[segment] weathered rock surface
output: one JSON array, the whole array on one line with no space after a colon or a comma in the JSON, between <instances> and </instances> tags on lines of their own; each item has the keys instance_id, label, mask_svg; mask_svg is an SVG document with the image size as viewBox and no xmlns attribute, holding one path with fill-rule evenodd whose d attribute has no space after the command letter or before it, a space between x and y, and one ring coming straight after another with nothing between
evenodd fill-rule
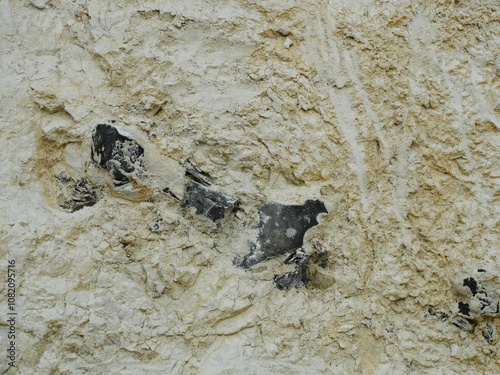
<instances>
[{"instance_id":1,"label":"weathered rock surface","mask_svg":"<svg viewBox=\"0 0 500 375\"><path fill-rule=\"evenodd\" d=\"M0 147L3 156L0 165L0 256L3 275L9 258L17 260L17 367L5 374L170 374L174 375L321 374L497 374L499 369L500 211L500 57L500 9L497 0L437 1L306 0L218 1L0 0ZM259 208L277 202L285 207L302 206L307 200L324 202L325 209L300 240L293 241L281 230L275 234L283 246L269 247L244 269L233 264L234 257L250 253L249 244L266 242L259 228ZM105 158L91 158L93 135L98 123L116 140L98 151ZM2 282L0 346L6 349L6 284ZM201 187L199 206L181 207L193 197L187 186ZM8 369L5 356L0 358L0 374ZM213 192L228 198L223 201L210 197Z\"/></svg>"}]
</instances>

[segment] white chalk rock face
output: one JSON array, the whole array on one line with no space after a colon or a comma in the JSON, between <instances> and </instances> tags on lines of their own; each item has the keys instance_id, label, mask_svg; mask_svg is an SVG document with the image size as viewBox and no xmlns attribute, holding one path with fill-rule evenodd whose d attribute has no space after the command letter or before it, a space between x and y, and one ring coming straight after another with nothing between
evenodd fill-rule
<instances>
[{"instance_id":1,"label":"white chalk rock face","mask_svg":"<svg viewBox=\"0 0 500 375\"><path fill-rule=\"evenodd\" d=\"M1 154L0 245L2 288L0 372L27 374L178 374L257 375L280 374L495 374L499 372L500 298L500 58L500 13L497 0L446 1L240 0L216 1L0 0L0 144Z\"/></svg>"}]
</instances>

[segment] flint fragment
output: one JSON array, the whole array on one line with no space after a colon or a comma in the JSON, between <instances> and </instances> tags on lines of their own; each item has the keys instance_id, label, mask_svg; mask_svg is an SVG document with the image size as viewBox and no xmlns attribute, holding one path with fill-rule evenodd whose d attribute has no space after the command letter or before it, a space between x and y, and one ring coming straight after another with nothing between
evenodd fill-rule
<instances>
[{"instance_id":1,"label":"flint fragment","mask_svg":"<svg viewBox=\"0 0 500 375\"><path fill-rule=\"evenodd\" d=\"M237 199L219 191L208 188L194 181L190 181L187 187L187 198L182 207L196 207L196 214L203 216L215 222L219 221L225 216L226 212L236 205Z\"/></svg>"},{"instance_id":2,"label":"flint fragment","mask_svg":"<svg viewBox=\"0 0 500 375\"><path fill-rule=\"evenodd\" d=\"M143 168L144 149L135 141L129 137L122 134L116 127L106 124L99 124L95 129L92 138L92 147L91 156L93 161L103 168L109 171L115 181L115 186L120 186L130 182L132 173L140 175Z\"/></svg>"},{"instance_id":3,"label":"flint fragment","mask_svg":"<svg viewBox=\"0 0 500 375\"><path fill-rule=\"evenodd\" d=\"M250 244L250 252L242 257L235 258L234 264L245 269L250 269L255 265L268 259L276 257L298 249L302 247L305 233L311 228L318 225L317 216L321 213L328 213L323 202L318 200L308 200L302 205L285 205L277 203L266 203L258 209L260 218L259 227L259 233L256 242Z\"/></svg>"},{"instance_id":4,"label":"flint fragment","mask_svg":"<svg viewBox=\"0 0 500 375\"><path fill-rule=\"evenodd\" d=\"M86 207L93 206L98 202L99 198L96 190L94 190L90 183L84 179L76 180L68 176L64 172L59 175L57 179L59 183L59 194L58 199L60 208L72 213Z\"/></svg>"}]
</instances>

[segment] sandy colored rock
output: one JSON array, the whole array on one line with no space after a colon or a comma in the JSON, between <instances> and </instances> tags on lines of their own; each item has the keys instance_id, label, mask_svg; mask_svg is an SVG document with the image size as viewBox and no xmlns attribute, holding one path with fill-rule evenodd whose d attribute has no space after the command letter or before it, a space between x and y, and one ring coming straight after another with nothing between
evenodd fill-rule
<instances>
[{"instance_id":1,"label":"sandy colored rock","mask_svg":"<svg viewBox=\"0 0 500 375\"><path fill-rule=\"evenodd\" d=\"M177 374L181 375L354 374L496 374L500 366L499 346L500 318L495 308L500 290L499 224L500 128L500 9L496 0L378 1L362 0L196 1L0 0L0 72L1 134L0 258L5 276L8 260L16 260L17 369L9 368L4 349L0 362L0 372L8 374ZM274 286L274 276L293 271L284 254L245 270L234 266L233 258L249 253L249 244L257 238L258 208L268 202L299 206L308 200L321 200L327 209L304 237L303 251L313 259L323 252L328 260L309 263L307 284L283 292ZM118 188L107 171L91 160L92 135L98 123L119 127L144 149L144 174ZM185 205L189 164L209 179L208 188L234 198L223 217L213 222ZM1 349L8 348L7 282L2 284Z\"/></svg>"}]
</instances>

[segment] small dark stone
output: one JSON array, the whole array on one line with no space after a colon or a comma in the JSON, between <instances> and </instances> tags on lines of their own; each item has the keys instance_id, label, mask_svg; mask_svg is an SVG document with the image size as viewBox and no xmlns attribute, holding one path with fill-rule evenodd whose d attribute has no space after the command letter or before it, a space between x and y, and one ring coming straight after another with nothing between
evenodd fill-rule
<instances>
[{"instance_id":1,"label":"small dark stone","mask_svg":"<svg viewBox=\"0 0 500 375\"><path fill-rule=\"evenodd\" d=\"M210 186L213 182L213 181L208 174L204 172L199 168L189 159L188 158L185 164L186 172L186 176L192 180L202 185L206 186Z\"/></svg>"},{"instance_id":2,"label":"small dark stone","mask_svg":"<svg viewBox=\"0 0 500 375\"><path fill-rule=\"evenodd\" d=\"M464 315L470 316L470 309L469 304L461 302L458 303L459 311L460 313Z\"/></svg>"},{"instance_id":3,"label":"small dark stone","mask_svg":"<svg viewBox=\"0 0 500 375\"><path fill-rule=\"evenodd\" d=\"M289 256L285 259L284 263L287 264L295 263L296 264L300 264L304 262L309 256L303 248L298 249L298 250L291 252Z\"/></svg>"},{"instance_id":4,"label":"small dark stone","mask_svg":"<svg viewBox=\"0 0 500 375\"><path fill-rule=\"evenodd\" d=\"M496 339L496 332L495 327L490 323L488 322L484 324L482 331L483 336L488 343L488 344L492 345L495 343Z\"/></svg>"},{"instance_id":5,"label":"small dark stone","mask_svg":"<svg viewBox=\"0 0 500 375\"><path fill-rule=\"evenodd\" d=\"M135 171L138 166L142 171L144 153L144 149L135 141L128 137L123 135L113 126L105 124L99 124L94 131L92 139L93 141L91 155L93 161L103 168L109 171L112 175L115 181L116 186L124 185L130 181L129 174Z\"/></svg>"},{"instance_id":6,"label":"small dark stone","mask_svg":"<svg viewBox=\"0 0 500 375\"><path fill-rule=\"evenodd\" d=\"M477 287L477 283L474 278L470 277L463 280L463 286L467 286L471 291L473 296L476 295L478 289Z\"/></svg>"},{"instance_id":7,"label":"small dark stone","mask_svg":"<svg viewBox=\"0 0 500 375\"><path fill-rule=\"evenodd\" d=\"M60 191L58 199L59 201L59 206L65 210L72 213L86 207L95 205L99 199L98 195L89 182L84 179L77 181L63 173L61 173L57 178L59 182Z\"/></svg>"},{"instance_id":8,"label":"small dark stone","mask_svg":"<svg viewBox=\"0 0 500 375\"><path fill-rule=\"evenodd\" d=\"M56 178L62 183L67 183L71 181L71 178L67 176L64 172L61 172L59 176Z\"/></svg>"},{"instance_id":9,"label":"small dark stone","mask_svg":"<svg viewBox=\"0 0 500 375\"><path fill-rule=\"evenodd\" d=\"M490 306L491 306L492 300L489 299L488 296L487 292L483 291L481 291L477 293L475 297L481 302L481 308L479 309L483 310Z\"/></svg>"},{"instance_id":10,"label":"small dark stone","mask_svg":"<svg viewBox=\"0 0 500 375\"><path fill-rule=\"evenodd\" d=\"M249 269L261 262L300 248L303 246L303 239L306 232L311 228L318 225L317 216L321 213L327 213L324 203L318 200L307 200L304 205L284 205L277 203L266 203L259 208L259 214L260 218L259 227L259 234L256 243L250 243L250 252L242 257L238 257L234 259L234 264L245 269Z\"/></svg>"},{"instance_id":11,"label":"small dark stone","mask_svg":"<svg viewBox=\"0 0 500 375\"><path fill-rule=\"evenodd\" d=\"M486 283L479 282L472 277L463 278L463 286L469 288L471 295L468 299L458 304L459 311L462 315L476 319L482 316L495 316L499 314L500 310L500 301L495 287Z\"/></svg>"},{"instance_id":12,"label":"small dark stone","mask_svg":"<svg viewBox=\"0 0 500 375\"><path fill-rule=\"evenodd\" d=\"M454 326L455 325L461 329L466 332L472 332L474 329L474 327L470 320L464 319L459 317L453 321Z\"/></svg>"},{"instance_id":13,"label":"small dark stone","mask_svg":"<svg viewBox=\"0 0 500 375\"><path fill-rule=\"evenodd\" d=\"M433 308L429 308L428 311L429 314L435 317L440 320L444 321L448 320L449 316L445 313L441 311L432 309Z\"/></svg>"},{"instance_id":14,"label":"small dark stone","mask_svg":"<svg viewBox=\"0 0 500 375\"><path fill-rule=\"evenodd\" d=\"M149 225L150 230L153 232L159 232L163 230L164 228L164 220L163 218L159 218L153 222L152 221Z\"/></svg>"},{"instance_id":15,"label":"small dark stone","mask_svg":"<svg viewBox=\"0 0 500 375\"><path fill-rule=\"evenodd\" d=\"M274 281L277 288L281 290L288 290L294 287L298 287L307 284L307 273L306 269L307 265L307 258L297 265L294 271L289 272L279 275L274 275Z\"/></svg>"},{"instance_id":16,"label":"small dark stone","mask_svg":"<svg viewBox=\"0 0 500 375\"><path fill-rule=\"evenodd\" d=\"M486 270L482 269L478 269L478 272L486 272Z\"/></svg>"},{"instance_id":17,"label":"small dark stone","mask_svg":"<svg viewBox=\"0 0 500 375\"><path fill-rule=\"evenodd\" d=\"M182 207L196 207L196 214L203 216L215 222L223 218L228 210L236 205L237 201L236 199L228 195L218 191L210 189L196 182L192 181L187 185L187 200L182 205Z\"/></svg>"},{"instance_id":18,"label":"small dark stone","mask_svg":"<svg viewBox=\"0 0 500 375\"><path fill-rule=\"evenodd\" d=\"M169 195L174 198L174 199L179 200L179 199L169 188L165 188L164 187L163 192Z\"/></svg>"}]
</instances>

